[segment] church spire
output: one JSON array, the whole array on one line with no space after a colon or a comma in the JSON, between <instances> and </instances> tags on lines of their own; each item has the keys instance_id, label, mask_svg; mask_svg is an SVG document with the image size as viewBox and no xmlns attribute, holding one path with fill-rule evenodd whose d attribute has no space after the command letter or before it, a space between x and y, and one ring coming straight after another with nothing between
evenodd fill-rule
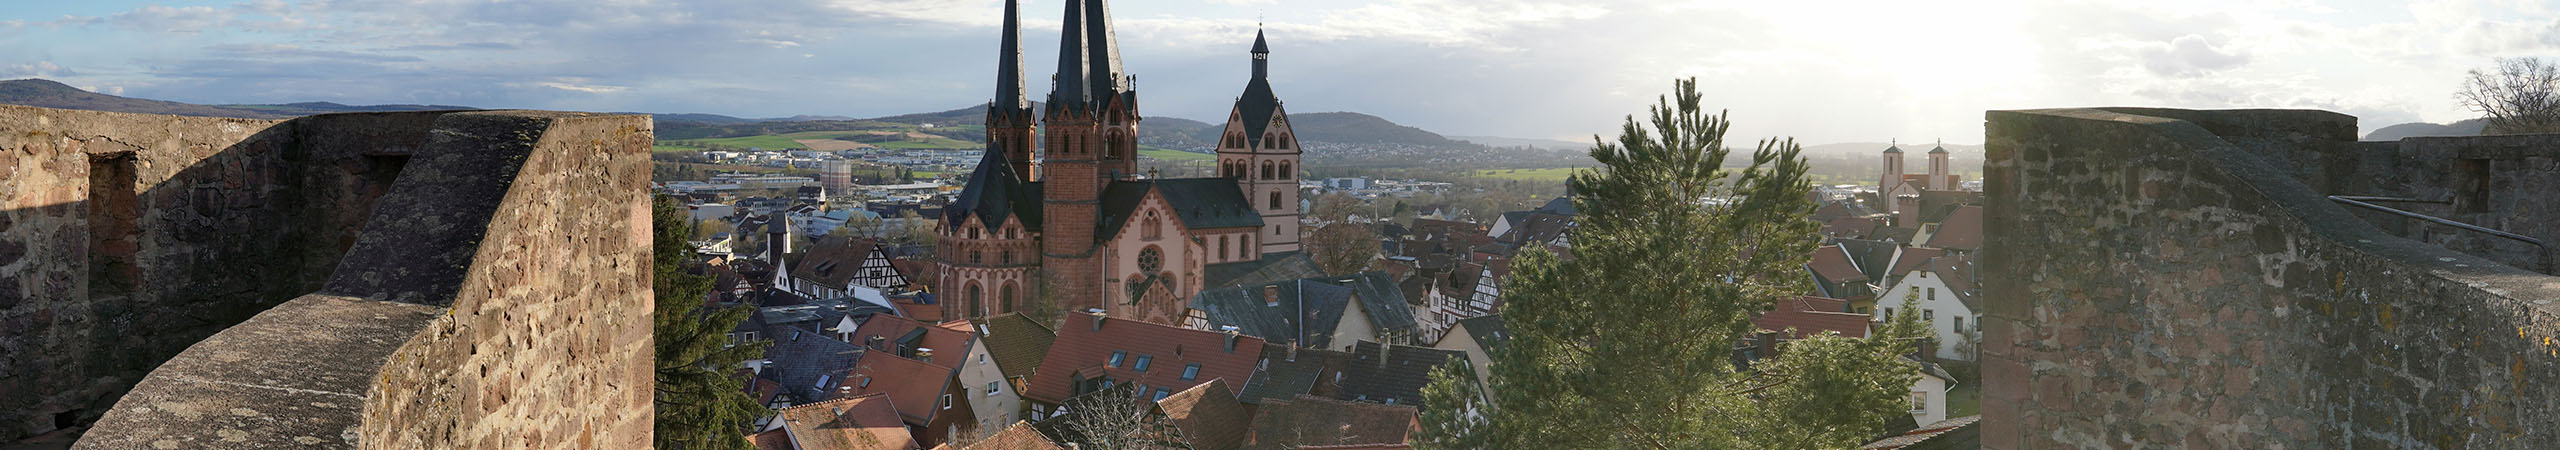
<instances>
[{"instance_id":1,"label":"church spire","mask_svg":"<svg viewBox=\"0 0 2560 450\"><path fill-rule=\"evenodd\" d=\"M1068 0L1065 8L1059 52L1058 68L1053 80L1054 87L1049 99L1051 108L1074 108L1089 102L1090 98L1086 91L1089 83L1087 79L1089 54L1085 40L1087 34L1084 23L1085 14L1083 10L1084 2L1080 0Z\"/></svg>"},{"instance_id":2,"label":"church spire","mask_svg":"<svg viewBox=\"0 0 2560 450\"><path fill-rule=\"evenodd\" d=\"M1267 75L1267 59L1270 52L1263 32L1258 29L1255 42L1250 51L1253 60L1252 79L1264 79Z\"/></svg>"},{"instance_id":3,"label":"church spire","mask_svg":"<svg viewBox=\"0 0 2560 450\"><path fill-rule=\"evenodd\" d=\"M1092 84L1088 95L1092 96L1096 106L1107 104L1111 98L1129 90L1126 76L1123 72L1107 0L1082 0L1085 17L1083 24L1089 34L1084 41L1090 53L1088 76Z\"/></svg>"},{"instance_id":4,"label":"church spire","mask_svg":"<svg viewBox=\"0 0 2560 450\"><path fill-rule=\"evenodd\" d=\"M996 85L997 91L991 106L1008 113L1029 108L1029 101L1024 93L1024 86L1021 63L1022 51L1019 29L1020 17L1017 0L1006 0L1005 12L999 58L998 78Z\"/></svg>"}]
</instances>

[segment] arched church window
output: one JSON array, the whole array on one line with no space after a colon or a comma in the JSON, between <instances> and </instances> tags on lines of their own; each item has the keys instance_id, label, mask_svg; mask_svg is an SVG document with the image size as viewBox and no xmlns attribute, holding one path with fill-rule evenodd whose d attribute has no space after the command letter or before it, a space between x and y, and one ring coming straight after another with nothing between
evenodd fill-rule
<instances>
[{"instance_id":1,"label":"arched church window","mask_svg":"<svg viewBox=\"0 0 2560 450\"><path fill-rule=\"evenodd\" d=\"M967 309L965 315L972 317L980 316L984 315L981 309L981 288L977 283L973 283L967 286L965 294L966 305Z\"/></svg>"},{"instance_id":2,"label":"arched church window","mask_svg":"<svg viewBox=\"0 0 2560 450\"><path fill-rule=\"evenodd\" d=\"M1261 166L1261 175L1260 179L1267 180L1276 178L1275 172L1276 166L1272 161L1264 161Z\"/></svg>"},{"instance_id":3,"label":"arched church window","mask_svg":"<svg viewBox=\"0 0 2560 450\"><path fill-rule=\"evenodd\" d=\"M979 264L983 262L983 250L972 250L970 254L970 263L975 264Z\"/></svg>"},{"instance_id":4,"label":"arched church window","mask_svg":"<svg viewBox=\"0 0 2560 450\"><path fill-rule=\"evenodd\" d=\"M1226 235L1220 235L1218 243L1218 249L1216 254L1221 257L1228 257L1231 255L1230 246L1231 237Z\"/></svg>"},{"instance_id":5,"label":"arched church window","mask_svg":"<svg viewBox=\"0 0 2560 450\"><path fill-rule=\"evenodd\" d=\"M1291 178L1295 178L1297 174L1294 172L1292 163L1288 161L1281 161L1279 170L1283 179Z\"/></svg>"},{"instance_id":6,"label":"arched church window","mask_svg":"<svg viewBox=\"0 0 2560 450\"><path fill-rule=\"evenodd\" d=\"M1279 210L1281 207L1281 194L1277 190L1269 193L1268 209L1275 210Z\"/></svg>"},{"instance_id":7,"label":"arched church window","mask_svg":"<svg viewBox=\"0 0 2560 450\"><path fill-rule=\"evenodd\" d=\"M1286 135L1281 135L1277 141L1277 148L1284 150L1290 149L1290 138Z\"/></svg>"},{"instance_id":8,"label":"arched church window","mask_svg":"<svg viewBox=\"0 0 2560 450\"><path fill-rule=\"evenodd\" d=\"M1002 309L998 311L999 314L1012 312L1016 304L1016 284L1008 283L1002 287L1000 301L1000 305Z\"/></svg>"}]
</instances>

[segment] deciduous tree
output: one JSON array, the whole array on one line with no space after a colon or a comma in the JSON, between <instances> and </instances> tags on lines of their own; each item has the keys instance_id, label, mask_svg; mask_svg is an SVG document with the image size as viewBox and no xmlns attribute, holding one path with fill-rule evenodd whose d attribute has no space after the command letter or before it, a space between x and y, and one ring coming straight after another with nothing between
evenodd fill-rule
<instances>
[{"instance_id":1,"label":"deciduous tree","mask_svg":"<svg viewBox=\"0 0 2560 450\"><path fill-rule=\"evenodd\" d=\"M2488 132L2510 134L2560 132L2560 67L2539 58L2498 58L2495 71L2470 70L2464 88L2456 94L2465 106L2487 115L2490 122Z\"/></svg>"},{"instance_id":2,"label":"deciduous tree","mask_svg":"<svg viewBox=\"0 0 2560 450\"><path fill-rule=\"evenodd\" d=\"M1441 370L1429 390L1425 445L1441 448L1825 448L1881 433L1884 419L1905 410L1857 402L1815 405L1816 393L1845 389L1849 399L1905 395L1914 366L1897 362L1909 345L1886 335L1865 343L1829 337L1800 341L1762 371L1739 371L1730 363L1736 341L1751 334L1753 317L1777 301L1810 290L1801 268L1817 243L1817 226L1805 217L1813 210L1800 147L1790 140L1762 140L1745 169L1718 173L1728 156L1725 115L1704 113L1694 79L1676 83L1676 93L1655 106L1644 124L1629 116L1617 142L1597 142L1590 155L1604 165L1571 178L1578 218L1570 261L1537 249L1523 252L1504 288L1506 339L1490 351L1490 374L1481 398L1467 395L1465 371ZM1767 430L1769 415L1813 422L1787 424L1813 429L1797 436Z\"/></svg>"}]
</instances>

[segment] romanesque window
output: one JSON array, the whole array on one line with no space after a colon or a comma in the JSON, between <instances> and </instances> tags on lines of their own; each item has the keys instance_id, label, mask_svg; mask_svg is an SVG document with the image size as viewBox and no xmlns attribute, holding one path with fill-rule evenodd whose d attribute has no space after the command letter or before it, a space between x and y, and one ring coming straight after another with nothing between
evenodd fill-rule
<instances>
[{"instance_id":1,"label":"romanesque window","mask_svg":"<svg viewBox=\"0 0 2560 450\"><path fill-rule=\"evenodd\" d=\"M972 250L970 253L970 264L983 264L983 251L979 250Z\"/></svg>"},{"instance_id":2,"label":"romanesque window","mask_svg":"<svg viewBox=\"0 0 2560 450\"><path fill-rule=\"evenodd\" d=\"M1275 171L1276 167L1274 163L1270 161L1263 161L1261 168L1261 179L1267 180L1276 178Z\"/></svg>"},{"instance_id":3,"label":"romanesque window","mask_svg":"<svg viewBox=\"0 0 2560 450\"><path fill-rule=\"evenodd\" d=\"M1279 170L1283 178L1293 178L1297 175L1293 170L1292 164L1287 161L1281 161Z\"/></svg>"},{"instance_id":4,"label":"romanesque window","mask_svg":"<svg viewBox=\"0 0 2560 450\"><path fill-rule=\"evenodd\" d=\"M1220 235L1218 243L1218 249L1216 254L1222 257L1230 257L1230 243L1231 237L1224 235Z\"/></svg>"},{"instance_id":5,"label":"romanesque window","mask_svg":"<svg viewBox=\"0 0 2560 450\"><path fill-rule=\"evenodd\" d=\"M1279 149L1285 150L1290 149L1290 138L1284 134L1278 140L1277 145Z\"/></svg>"},{"instance_id":6,"label":"romanesque window","mask_svg":"<svg viewBox=\"0 0 2560 450\"><path fill-rule=\"evenodd\" d=\"M1281 194L1277 190L1269 193L1268 209L1275 210L1279 210L1281 207Z\"/></svg>"}]
</instances>

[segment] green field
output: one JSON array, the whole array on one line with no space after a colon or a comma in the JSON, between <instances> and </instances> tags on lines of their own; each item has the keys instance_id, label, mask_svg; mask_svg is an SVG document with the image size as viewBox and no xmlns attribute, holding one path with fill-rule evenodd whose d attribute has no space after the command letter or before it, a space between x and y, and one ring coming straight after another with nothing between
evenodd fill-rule
<instances>
[{"instance_id":1,"label":"green field","mask_svg":"<svg viewBox=\"0 0 2560 450\"><path fill-rule=\"evenodd\" d=\"M1211 160L1215 159L1215 155L1204 153L1198 153L1148 146L1142 146L1140 151L1141 157L1170 161L1192 161Z\"/></svg>"},{"instance_id":2,"label":"green field","mask_svg":"<svg viewBox=\"0 0 2560 450\"><path fill-rule=\"evenodd\" d=\"M1501 169L1476 171L1472 174L1480 177L1511 180L1540 181L1551 181L1560 182L1565 180L1577 169L1569 168L1539 168L1535 169Z\"/></svg>"}]
</instances>

